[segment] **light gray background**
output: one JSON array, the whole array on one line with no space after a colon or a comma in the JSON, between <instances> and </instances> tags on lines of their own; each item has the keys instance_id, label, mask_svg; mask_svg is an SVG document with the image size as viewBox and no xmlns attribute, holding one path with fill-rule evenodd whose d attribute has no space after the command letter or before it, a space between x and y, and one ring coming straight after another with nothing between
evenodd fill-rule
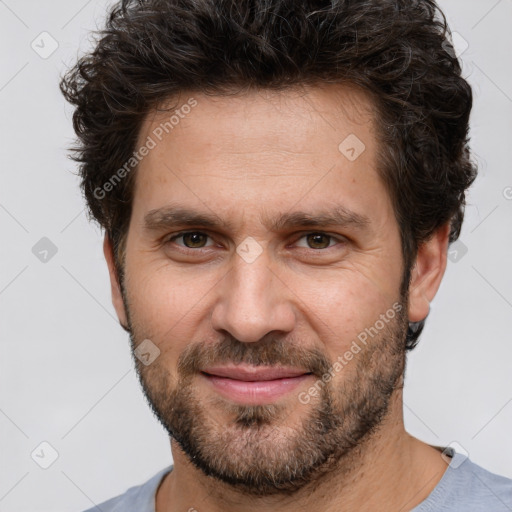
<instances>
[{"instance_id":1,"label":"light gray background","mask_svg":"<svg viewBox=\"0 0 512 512\"><path fill-rule=\"evenodd\" d=\"M89 45L88 32L102 23L107 2L91 0L0 0L1 67L0 71L1 145L0 220L1 224L0 325L0 511L80 511L141 483L171 462L168 438L144 401L131 361L127 334L119 327L111 302L107 269L102 254L102 233L86 220L74 163L67 158L66 148L72 143L71 110L61 96L57 86L59 75ZM474 87L475 103L471 121L472 147L481 172L470 194L461 240L468 250L450 263L419 345L409 358L405 392L406 427L414 435L437 446L457 441L475 461L492 471L512 477L512 342L510 333L512 314L512 71L512 0L445 0L440 2L453 30L461 35L464 75ZM30 456L43 440L51 444L60 456L48 469L42 469ZM59 251L44 264L31 251L42 237L48 237ZM45 30L59 43L55 53L44 59L30 47L33 40L41 52L51 50L51 39L40 40ZM45 447L36 451L41 461L51 453Z\"/></svg>"}]
</instances>

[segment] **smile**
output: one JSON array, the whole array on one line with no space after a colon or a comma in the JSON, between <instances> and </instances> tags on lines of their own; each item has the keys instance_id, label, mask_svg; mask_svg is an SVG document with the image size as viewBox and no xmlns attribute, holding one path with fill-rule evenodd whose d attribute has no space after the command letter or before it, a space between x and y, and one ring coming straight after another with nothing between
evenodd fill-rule
<instances>
[{"instance_id":1,"label":"smile","mask_svg":"<svg viewBox=\"0 0 512 512\"><path fill-rule=\"evenodd\" d=\"M238 403L254 405L268 403L289 393L310 377L311 373L302 369L278 367L245 366L233 366L213 367L205 369L201 374L215 391L227 398Z\"/></svg>"}]
</instances>

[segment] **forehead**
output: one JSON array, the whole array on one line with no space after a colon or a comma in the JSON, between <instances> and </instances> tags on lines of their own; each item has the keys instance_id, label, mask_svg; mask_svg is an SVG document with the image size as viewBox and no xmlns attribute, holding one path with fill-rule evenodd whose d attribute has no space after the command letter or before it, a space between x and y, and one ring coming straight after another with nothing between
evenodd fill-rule
<instances>
[{"instance_id":1,"label":"forehead","mask_svg":"<svg viewBox=\"0 0 512 512\"><path fill-rule=\"evenodd\" d=\"M370 143L368 135L374 136L375 107L369 95L354 85L322 84L314 86L296 86L281 90L258 89L247 92L213 96L191 91L182 93L167 100L145 118L139 134L139 145L143 144L147 136L151 136L158 142L180 139L184 142L191 138L222 143L222 151L247 147L247 153L253 144L267 143L265 148L287 149L299 152L314 151L322 137L326 144L336 143L344 131L356 132Z\"/></svg>"},{"instance_id":2,"label":"forehead","mask_svg":"<svg viewBox=\"0 0 512 512\"><path fill-rule=\"evenodd\" d=\"M152 148L137 167L133 210L142 214L176 200L231 214L245 210L243 206L260 207L270 213L273 207L291 207L295 202L307 207L318 206L318 201L338 204L357 212L350 203L361 202L361 196L383 195L385 191L376 171L377 143L375 132L375 108L369 96L357 87L335 84L312 87L299 87L279 91L259 90L231 95L211 96L191 91L169 99L160 109L147 116L140 130L138 147L150 144ZM374 208L385 199L372 197Z\"/></svg>"}]
</instances>

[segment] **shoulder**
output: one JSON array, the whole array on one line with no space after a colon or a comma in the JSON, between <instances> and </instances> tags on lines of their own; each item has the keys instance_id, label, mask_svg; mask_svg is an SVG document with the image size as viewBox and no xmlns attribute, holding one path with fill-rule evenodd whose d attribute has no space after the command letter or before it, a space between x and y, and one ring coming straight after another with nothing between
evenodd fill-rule
<instances>
[{"instance_id":1,"label":"shoulder","mask_svg":"<svg viewBox=\"0 0 512 512\"><path fill-rule=\"evenodd\" d=\"M433 511L440 512L454 512L458 511L471 512L486 510L492 510L492 512L510 512L512 508L512 480L506 477L495 474L474 463L470 459L459 453L455 453L450 464L441 480L426 500L416 508L413 512L429 512Z\"/></svg>"},{"instance_id":2,"label":"shoulder","mask_svg":"<svg viewBox=\"0 0 512 512\"><path fill-rule=\"evenodd\" d=\"M475 509L482 510L479 507L487 506L488 510L492 505L492 511L508 511L512 510L512 479L493 473L474 463L467 458L458 469L465 469L459 476L459 482L466 484L461 487L461 491L472 496L475 504Z\"/></svg>"},{"instance_id":3,"label":"shoulder","mask_svg":"<svg viewBox=\"0 0 512 512\"><path fill-rule=\"evenodd\" d=\"M116 512L155 512L155 497L156 491L163 477L174 467L171 465L161 470L147 481L142 484L128 488L124 493L110 499L94 506L88 509L84 512Z\"/></svg>"}]
</instances>

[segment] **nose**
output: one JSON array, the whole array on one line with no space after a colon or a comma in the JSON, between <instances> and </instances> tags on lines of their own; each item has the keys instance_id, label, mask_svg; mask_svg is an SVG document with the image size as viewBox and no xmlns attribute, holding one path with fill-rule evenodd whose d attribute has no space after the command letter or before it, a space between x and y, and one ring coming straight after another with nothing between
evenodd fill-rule
<instances>
[{"instance_id":1,"label":"nose","mask_svg":"<svg viewBox=\"0 0 512 512\"><path fill-rule=\"evenodd\" d=\"M212 326L215 330L228 332L240 342L257 342L270 332L275 331L287 332L292 331L296 320L292 301L293 293L278 275L276 271L269 267L269 262L264 253L251 263L245 261L236 254L231 269L217 287L217 299L212 312Z\"/></svg>"}]
</instances>

